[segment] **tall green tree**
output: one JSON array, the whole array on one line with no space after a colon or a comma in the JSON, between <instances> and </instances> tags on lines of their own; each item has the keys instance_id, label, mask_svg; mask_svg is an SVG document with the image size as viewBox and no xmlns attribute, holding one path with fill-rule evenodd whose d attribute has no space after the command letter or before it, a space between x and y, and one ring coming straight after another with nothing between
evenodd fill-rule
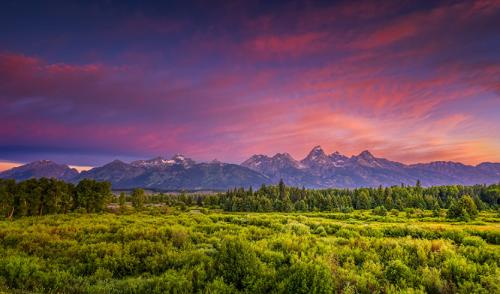
<instances>
[{"instance_id":1,"label":"tall green tree","mask_svg":"<svg viewBox=\"0 0 500 294\"><path fill-rule=\"evenodd\" d=\"M367 193L364 190L360 195L358 201L358 208L363 210L370 209L370 200Z\"/></svg>"},{"instance_id":2,"label":"tall green tree","mask_svg":"<svg viewBox=\"0 0 500 294\"><path fill-rule=\"evenodd\" d=\"M281 201L285 196L285 189L286 187L283 181L283 179L281 179L279 183L279 196Z\"/></svg>"},{"instance_id":3,"label":"tall green tree","mask_svg":"<svg viewBox=\"0 0 500 294\"><path fill-rule=\"evenodd\" d=\"M15 186L16 184L14 179L8 179L4 180L0 177L0 215L10 218L13 216L15 209Z\"/></svg>"},{"instance_id":4,"label":"tall green tree","mask_svg":"<svg viewBox=\"0 0 500 294\"><path fill-rule=\"evenodd\" d=\"M122 191L120 194L119 199L119 207L122 212L126 210L126 196L125 192Z\"/></svg>"},{"instance_id":5,"label":"tall green tree","mask_svg":"<svg viewBox=\"0 0 500 294\"><path fill-rule=\"evenodd\" d=\"M132 204L133 208L138 209L136 210L141 210L143 209L146 196L145 195L145 190L141 189L135 189L131 195Z\"/></svg>"}]
</instances>

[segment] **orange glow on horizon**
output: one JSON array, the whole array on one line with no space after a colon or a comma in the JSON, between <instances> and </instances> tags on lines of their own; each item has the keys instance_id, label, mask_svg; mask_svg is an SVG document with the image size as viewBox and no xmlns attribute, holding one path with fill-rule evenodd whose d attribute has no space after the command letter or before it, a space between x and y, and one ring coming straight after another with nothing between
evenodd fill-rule
<instances>
[{"instance_id":1,"label":"orange glow on horizon","mask_svg":"<svg viewBox=\"0 0 500 294\"><path fill-rule=\"evenodd\" d=\"M24 165L24 163L5 162L0 161L0 172L1 172L17 167ZM68 167L77 169L79 172L91 169L95 167L83 166L73 166L71 165Z\"/></svg>"}]
</instances>

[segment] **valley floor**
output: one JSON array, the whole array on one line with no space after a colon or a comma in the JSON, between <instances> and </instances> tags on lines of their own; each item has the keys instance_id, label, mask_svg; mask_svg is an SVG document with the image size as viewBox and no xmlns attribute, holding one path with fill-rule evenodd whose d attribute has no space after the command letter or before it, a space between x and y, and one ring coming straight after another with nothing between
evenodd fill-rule
<instances>
[{"instance_id":1,"label":"valley floor","mask_svg":"<svg viewBox=\"0 0 500 294\"><path fill-rule=\"evenodd\" d=\"M72 214L0 220L0 293L260 293L500 293L500 220L497 213L482 211L478 220L468 223L449 222L443 218L406 218L404 214L381 217L358 211L351 214L315 213L227 213L211 210L181 212L167 208L151 207L142 212L134 212L130 209L124 214L107 213L97 214Z\"/></svg>"}]
</instances>

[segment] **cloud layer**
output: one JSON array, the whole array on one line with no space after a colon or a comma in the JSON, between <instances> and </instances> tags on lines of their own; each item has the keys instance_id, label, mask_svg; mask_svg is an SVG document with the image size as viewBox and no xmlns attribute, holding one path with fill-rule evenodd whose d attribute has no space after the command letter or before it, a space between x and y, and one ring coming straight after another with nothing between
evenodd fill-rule
<instances>
[{"instance_id":1,"label":"cloud layer","mask_svg":"<svg viewBox=\"0 0 500 294\"><path fill-rule=\"evenodd\" d=\"M431 5L418 5L412 1L384 1L377 5L367 1L348 1L331 4L298 1L286 4L268 4L251 1L243 5L222 2L210 7L194 1L189 8L181 7L169 16L162 12L170 7L78 6L62 7L54 12L55 22L67 22L66 30L50 27L42 33L32 28L33 38L20 39L14 32L4 32L0 44L0 159L21 162L44 158L75 165L99 165L116 158L130 160L180 152L201 161L210 159L239 163L255 153L272 154L286 151L298 158L304 158L313 146L320 145L328 152L339 151L349 156L368 149L376 156L408 163L450 160L473 164L485 161L500 161L500 1L435 2ZM86 10L100 20L97 24L61 19L75 10ZM3 10L13 13L17 7L7 7ZM37 44L34 50L26 39Z\"/></svg>"}]
</instances>

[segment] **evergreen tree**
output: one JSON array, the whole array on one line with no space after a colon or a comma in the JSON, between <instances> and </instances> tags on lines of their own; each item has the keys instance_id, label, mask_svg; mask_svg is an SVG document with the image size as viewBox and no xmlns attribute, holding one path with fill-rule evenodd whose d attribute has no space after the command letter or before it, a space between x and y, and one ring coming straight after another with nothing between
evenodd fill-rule
<instances>
[{"instance_id":1,"label":"evergreen tree","mask_svg":"<svg viewBox=\"0 0 500 294\"><path fill-rule=\"evenodd\" d=\"M462 211L462 210L453 200L450 205L446 214L446 218L450 219L457 218L459 217Z\"/></svg>"},{"instance_id":2,"label":"evergreen tree","mask_svg":"<svg viewBox=\"0 0 500 294\"><path fill-rule=\"evenodd\" d=\"M459 217L460 221L466 222L469 222L470 220L471 219L469 214L465 208L462 208L460 212L460 213Z\"/></svg>"},{"instance_id":3,"label":"evergreen tree","mask_svg":"<svg viewBox=\"0 0 500 294\"><path fill-rule=\"evenodd\" d=\"M285 212L293 212L294 207L291 202L291 201L287 195L283 200L282 205L282 211Z\"/></svg>"},{"instance_id":4,"label":"evergreen tree","mask_svg":"<svg viewBox=\"0 0 500 294\"><path fill-rule=\"evenodd\" d=\"M370 209L370 200L366 192L362 191L364 192L361 192L358 202L358 209L367 210L365 209Z\"/></svg>"},{"instance_id":5,"label":"evergreen tree","mask_svg":"<svg viewBox=\"0 0 500 294\"><path fill-rule=\"evenodd\" d=\"M145 200L145 191L142 189L135 189L132 194L131 197L132 203L132 207L140 211L141 210L143 209Z\"/></svg>"},{"instance_id":6,"label":"evergreen tree","mask_svg":"<svg viewBox=\"0 0 500 294\"><path fill-rule=\"evenodd\" d=\"M126 197L125 192L121 192L119 198L119 203L120 211L122 211L122 212L126 210Z\"/></svg>"},{"instance_id":7,"label":"evergreen tree","mask_svg":"<svg viewBox=\"0 0 500 294\"><path fill-rule=\"evenodd\" d=\"M281 201L285 196L285 189L286 187L283 181L283 179L281 179L279 183L279 196Z\"/></svg>"},{"instance_id":8,"label":"evergreen tree","mask_svg":"<svg viewBox=\"0 0 500 294\"><path fill-rule=\"evenodd\" d=\"M475 219L479 214L477 207L473 200L470 196L464 196L459 200L458 205L460 208L461 209L465 209L469 218L471 219Z\"/></svg>"},{"instance_id":9,"label":"evergreen tree","mask_svg":"<svg viewBox=\"0 0 500 294\"><path fill-rule=\"evenodd\" d=\"M391 197L390 196L386 196L388 197L385 200L385 208L386 206L388 210L389 208L389 210L393 208L393 201Z\"/></svg>"}]
</instances>

